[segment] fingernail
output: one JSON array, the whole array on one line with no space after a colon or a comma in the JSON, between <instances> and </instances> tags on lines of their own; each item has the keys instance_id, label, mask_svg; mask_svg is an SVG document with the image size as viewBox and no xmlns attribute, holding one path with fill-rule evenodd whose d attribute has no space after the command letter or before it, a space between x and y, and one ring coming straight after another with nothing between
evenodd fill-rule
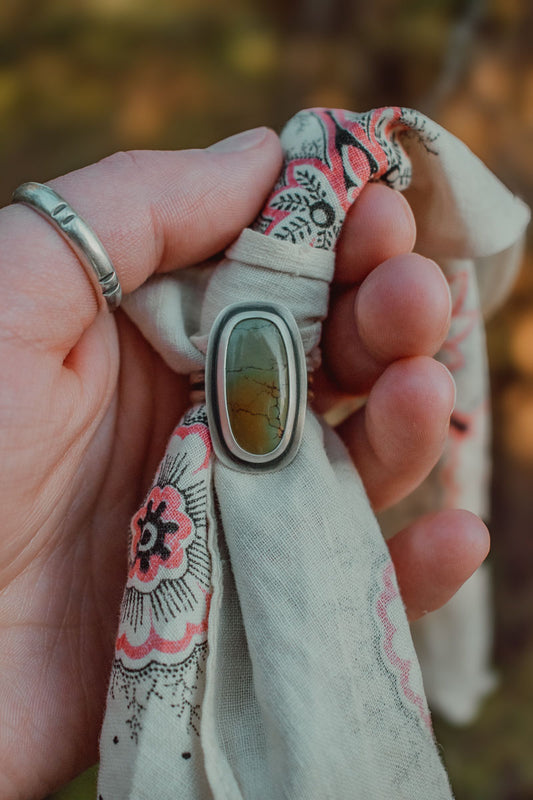
<instances>
[{"instance_id":1,"label":"fingernail","mask_svg":"<svg viewBox=\"0 0 533 800\"><path fill-rule=\"evenodd\" d=\"M237 134L233 135L218 142L207 148L209 151L222 152L238 152L247 150L259 144L265 137L268 129L262 126Z\"/></svg>"}]
</instances>

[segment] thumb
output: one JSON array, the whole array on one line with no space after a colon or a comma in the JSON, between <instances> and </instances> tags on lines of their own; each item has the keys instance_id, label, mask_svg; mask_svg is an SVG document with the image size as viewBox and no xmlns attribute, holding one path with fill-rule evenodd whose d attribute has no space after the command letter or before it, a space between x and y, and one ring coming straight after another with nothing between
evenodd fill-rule
<instances>
[{"instance_id":1,"label":"thumb","mask_svg":"<svg viewBox=\"0 0 533 800\"><path fill-rule=\"evenodd\" d=\"M191 265L216 253L229 244L257 215L278 174L281 163L281 149L277 135L265 128L258 128L231 137L207 149L171 152L137 151L118 153L95 164L53 180L50 184L93 229L109 254L125 293L133 291L153 273ZM0 210L0 251L4 254L0 281L0 297L4 298L2 314L4 330L19 334L17 325L23 325L24 339L34 335L49 345L72 346L95 319L98 308L93 288L76 256L52 225L30 208L17 204Z\"/></svg>"}]
</instances>

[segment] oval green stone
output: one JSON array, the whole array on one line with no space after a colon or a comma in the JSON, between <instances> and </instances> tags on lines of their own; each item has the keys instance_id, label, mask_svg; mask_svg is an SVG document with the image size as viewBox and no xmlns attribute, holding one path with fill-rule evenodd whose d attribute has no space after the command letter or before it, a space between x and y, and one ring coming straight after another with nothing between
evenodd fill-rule
<instances>
[{"instance_id":1,"label":"oval green stone","mask_svg":"<svg viewBox=\"0 0 533 800\"><path fill-rule=\"evenodd\" d=\"M271 453L279 445L286 427L289 393L287 352L280 332L275 324L269 320L261 318L244 319L236 324L230 335L226 355L226 398L229 422L233 436L239 446L249 453L260 455Z\"/></svg>"}]
</instances>

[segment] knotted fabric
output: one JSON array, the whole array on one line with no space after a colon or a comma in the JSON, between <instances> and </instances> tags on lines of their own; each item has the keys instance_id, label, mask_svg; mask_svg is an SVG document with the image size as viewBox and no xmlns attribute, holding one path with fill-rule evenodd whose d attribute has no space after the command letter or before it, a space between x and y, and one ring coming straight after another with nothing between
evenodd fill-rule
<instances>
[{"instance_id":1,"label":"knotted fabric","mask_svg":"<svg viewBox=\"0 0 533 800\"><path fill-rule=\"evenodd\" d=\"M420 670L385 540L348 453L334 431L308 408L301 447L295 459L280 471L248 474L223 465L213 454L205 405L193 406L176 426L145 501L130 523L129 574L124 594L101 743L100 800L345 800L446 800L452 793L435 744ZM385 521L390 529L425 509L460 505L478 512L485 510L487 426L487 385L482 313L500 302L518 264L516 245L527 223L528 212L459 141L419 113L403 108L383 108L363 114L317 108L298 113L281 134L285 158L281 175L253 229L244 230L221 263L154 277L125 301L126 312L173 370L186 374L203 368L211 327L220 310L239 300L281 303L293 313L302 335L309 371L320 363L321 324L327 313L335 245L347 211L368 181L380 181L407 194L418 223L417 251L438 261L448 278L453 300L453 323L440 357L457 379L458 396L445 454L425 484Z\"/></svg>"}]
</instances>

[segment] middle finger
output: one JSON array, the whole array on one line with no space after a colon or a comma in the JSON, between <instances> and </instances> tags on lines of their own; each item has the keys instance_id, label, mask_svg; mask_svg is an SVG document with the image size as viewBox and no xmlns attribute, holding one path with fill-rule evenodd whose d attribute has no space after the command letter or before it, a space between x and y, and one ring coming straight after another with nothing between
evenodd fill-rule
<instances>
[{"instance_id":1,"label":"middle finger","mask_svg":"<svg viewBox=\"0 0 533 800\"><path fill-rule=\"evenodd\" d=\"M387 366L398 359L416 356L432 356L438 351L446 336L449 327L451 314L451 298L447 282L436 262L416 254L404 254L391 257L375 268L363 281L360 286L352 286L333 298L329 315L324 327L322 344L325 370L341 392L354 395L366 394Z\"/></svg>"}]
</instances>

